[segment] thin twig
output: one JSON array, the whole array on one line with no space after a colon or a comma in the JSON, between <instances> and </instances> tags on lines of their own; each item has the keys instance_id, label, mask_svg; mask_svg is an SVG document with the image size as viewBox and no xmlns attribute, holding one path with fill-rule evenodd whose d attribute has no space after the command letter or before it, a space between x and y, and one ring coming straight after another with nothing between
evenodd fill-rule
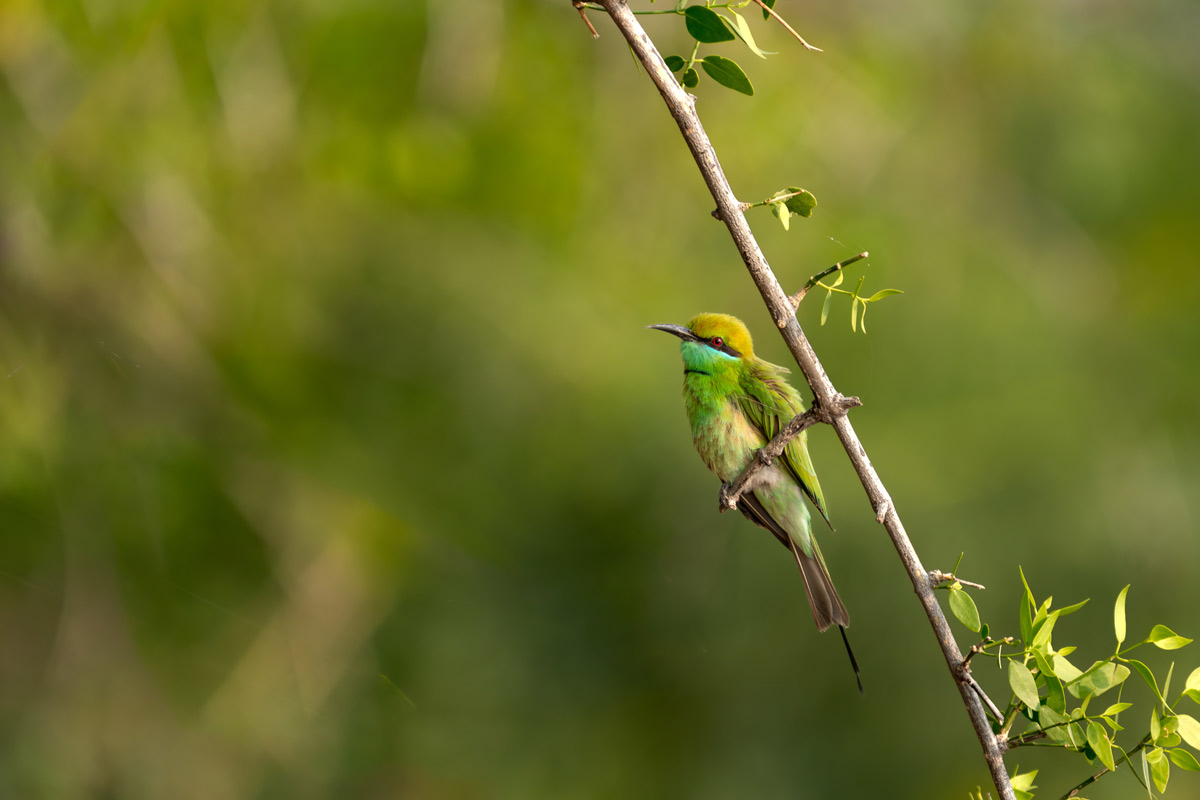
<instances>
[{"instance_id":1,"label":"thin twig","mask_svg":"<svg viewBox=\"0 0 1200 800\"><path fill-rule=\"evenodd\" d=\"M768 6L761 0L754 0L754 2L773 17L801 43L804 47L811 51L823 52L821 48L817 48L806 41L781 17L769 6Z\"/></svg>"},{"instance_id":2,"label":"thin twig","mask_svg":"<svg viewBox=\"0 0 1200 800\"><path fill-rule=\"evenodd\" d=\"M865 258L869 255L867 251L863 252L835 264L810 278L802 288L789 298L791 304L794 309L798 309L799 305L809 290L815 287L819 281L831 274L841 270L847 266Z\"/></svg>"},{"instance_id":3,"label":"thin twig","mask_svg":"<svg viewBox=\"0 0 1200 800\"><path fill-rule=\"evenodd\" d=\"M999 722L1004 719L1004 715L998 708L978 683L974 677L968 674L965 679L976 694L987 707L995 719Z\"/></svg>"},{"instance_id":4,"label":"thin twig","mask_svg":"<svg viewBox=\"0 0 1200 800\"><path fill-rule=\"evenodd\" d=\"M1110 770L1106 767L1097 773L1089 777L1071 789L1060 798L1060 800L1068 800L1078 796L1079 792L1096 781L1104 775L1111 771L1115 773L1115 769ZM1118 768L1121 762L1129 762L1132 770L1131 756L1144 748L1150 741L1150 737L1148 734L1140 743L1127 753L1122 750L1122 758L1117 760L1114 766Z\"/></svg>"},{"instance_id":5,"label":"thin twig","mask_svg":"<svg viewBox=\"0 0 1200 800\"><path fill-rule=\"evenodd\" d=\"M581 18L585 23L589 29L594 39L598 39L599 35L595 28L586 15L586 9L589 5L583 0L571 0L574 7L578 12Z\"/></svg>"},{"instance_id":6,"label":"thin twig","mask_svg":"<svg viewBox=\"0 0 1200 800\"><path fill-rule=\"evenodd\" d=\"M602 4L629 44L663 98L699 168L735 244L772 317L812 391L815 405L833 408L839 395L828 377L799 324L789 300L765 258L747 222L690 98L674 77L625 0L602 0ZM834 415L831 424L843 446L876 513L887 504L883 522L925 612L980 743L991 777L1001 800L1016 800L1003 760L1003 748L993 731L983 704L959 670L963 658L919 558L908 537L895 506L866 453L847 415Z\"/></svg>"}]
</instances>

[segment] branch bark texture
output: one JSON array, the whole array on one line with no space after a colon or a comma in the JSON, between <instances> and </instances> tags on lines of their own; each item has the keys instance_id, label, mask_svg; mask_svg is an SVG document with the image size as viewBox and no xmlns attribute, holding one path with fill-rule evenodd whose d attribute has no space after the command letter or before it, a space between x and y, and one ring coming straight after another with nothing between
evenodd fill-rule
<instances>
[{"instance_id":1,"label":"branch bark texture","mask_svg":"<svg viewBox=\"0 0 1200 800\"><path fill-rule=\"evenodd\" d=\"M937 600L927 573L909 539L894 503L876 472L846 413L845 399L833 386L795 317L795 310L759 247L695 109L695 99L678 84L654 44L624 0L599 0L634 52L658 90L680 130L717 205L718 217L726 226L751 277L813 393L817 405L823 409L836 410L828 420L842 444L875 511L877 520L883 524L904 566L935 635L979 741L995 787L1003 800L1016 800L1003 760L1004 746L992 730L981 701L972 688L964 667L964 660Z\"/></svg>"}]
</instances>

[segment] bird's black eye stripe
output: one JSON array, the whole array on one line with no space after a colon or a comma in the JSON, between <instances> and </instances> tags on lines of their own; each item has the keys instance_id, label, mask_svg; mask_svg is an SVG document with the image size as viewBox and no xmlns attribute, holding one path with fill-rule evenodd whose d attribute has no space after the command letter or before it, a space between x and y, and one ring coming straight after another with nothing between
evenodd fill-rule
<instances>
[{"instance_id":1,"label":"bird's black eye stripe","mask_svg":"<svg viewBox=\"0 0 1200 800\"><path fill-rule=\"evenodd\" d=\"M741 357L741 353L727 344L721 336L709 338L705 343L717 350L718 350L734 357Z\"/></svg>"}]
</instances>

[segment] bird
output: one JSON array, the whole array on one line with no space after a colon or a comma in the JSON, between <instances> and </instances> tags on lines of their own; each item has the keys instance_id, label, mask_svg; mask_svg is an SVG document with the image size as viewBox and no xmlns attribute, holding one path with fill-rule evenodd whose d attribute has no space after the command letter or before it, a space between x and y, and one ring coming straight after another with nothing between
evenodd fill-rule
<instances>
[{"instance_id":1,"label":"bird","mask_svg":"<svg viewBox=\"0 0 1200 800\"><path fill-rule=\"evenodd\" d=\"M694 445L706 466L726 485L735 481L765 444L806 407L800 394L787 380L788 369L755 357L751 333L741 320L728 314L700 313L685 326L673 324L655 324L647 327L679 337L683 364L683 396ZM820 632L838 624L861 693L861 674L845 631L850 617L830 578L826 564L813 532L806 497L832 530L823 494L808 451L806 432L802 432L788 443L780 458L756 472L736 506L749 520L771 532L792 554L798 566L815 623Z\"/></svg>"}]
</instances>

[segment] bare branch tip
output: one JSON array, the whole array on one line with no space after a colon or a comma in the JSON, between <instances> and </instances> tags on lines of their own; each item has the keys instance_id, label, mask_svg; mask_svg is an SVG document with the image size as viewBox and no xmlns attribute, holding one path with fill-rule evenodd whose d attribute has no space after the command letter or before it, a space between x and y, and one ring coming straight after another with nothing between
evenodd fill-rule
<instances>
[{"instance_id":1,"label":"bare branch tip","mask_svg":"<svg viewBox=\"0 0 1200 800\"><path fill-rule=\"evenodd\" d=\"M590 31L594 39L598 39L599 35L597 31L586 15L586 3L582 0L572 0L572 5L578 12L581 18L585 23Z\"/></svg>"}]
</instances>

